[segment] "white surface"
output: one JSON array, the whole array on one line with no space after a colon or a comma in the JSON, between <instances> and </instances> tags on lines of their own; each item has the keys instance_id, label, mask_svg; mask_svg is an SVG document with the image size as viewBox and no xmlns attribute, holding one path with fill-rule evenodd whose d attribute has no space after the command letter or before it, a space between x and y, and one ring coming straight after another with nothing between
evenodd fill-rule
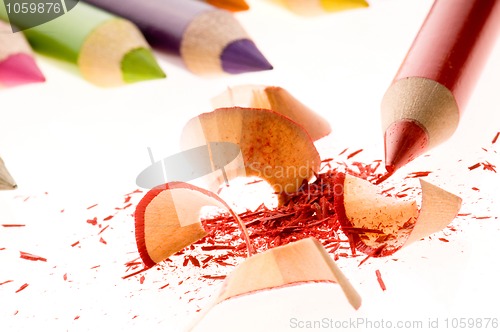
<instances>
[{"instance_id":1,"label":"white surface","mask_svg":"<svg viewBox=\"0 0 500 332\"><path fill-rule=\"evenodd\" d=\"M27 331L43 326L58 331L136 330L179 331L194 319L194 311L209 303L208 297L216 292L218 283L193 292L193 297L206 299L189 303L188 285L159 289L163 284L177 282L187 276L168 275L163 271L149 271L142 285L137 278L121 279L126 273L123 264L136 256L133 229L132 207L122 211L114 208L123 206L124 195L136 189L135 178L150 163L146 147L151 147L158 160L178 151L178 140L184 122L200 113L210 111L210 99L231 85L242 84L278 85L287 89L303 102L329 119L334 133L317 144L323 158L335 157L345 148L365 150L354 159L367 162L384 157L379 115L380 101L431 4L429 0L373 0L370 9L333 14L315 18L298 17L266 1L253 0L251 11L236 15L275 67L274 71L208 79L195 76L186 71L174 56L160 55L162 65L169 78L109 90L93 87L53 60L40 57L39 62L48 79L48 83L0 91L0 153L20 187L17 191L0 193L0 224L27 224L22 228L0 228L0 275L0 282L14 280L0 287L0 331ZM438 240L443 234L436 235L384 259L372 259L358 268L360 258L340 259L338 263L363 298L363 305L357 313L332 298L337 292L333 285L307 285L241 298L216 307L199 326L201 331L228 330L291 331L290 319L319 320L326 318L366 318L374 320L422 320L425 327L429 319L476 318L499 318L500 272L496 256L496 244L500 235L498 202L499 174L478 169L470 172L467 167L485 159L498 166L499 158L491 141L500 128L500 43L497 44L455 136L445 144L401 171L393 181L401 181L408 172L433 170L429 180L465 198L463 212L472 214L454 221L457 232L446 231L447 244ZM46 257L48 262L35 262L19 259L19 250ZM98 228L85 222L95 217L104 226L111 227L98 236ZM375 269L380 270L388 289L382 293L375 276ZM192 285L201 272L193 268ZM23 283L30 283L22 292L14 293ZM492 216L496 218L477 220L471 216ZM136 203L143 194L134 194L131 202ZM108 215L116 215L112 220L102 221ZM98 242L102 235L108 244ZM79 239L80 245L71 247Z\"/></svg>"}]
</instances>

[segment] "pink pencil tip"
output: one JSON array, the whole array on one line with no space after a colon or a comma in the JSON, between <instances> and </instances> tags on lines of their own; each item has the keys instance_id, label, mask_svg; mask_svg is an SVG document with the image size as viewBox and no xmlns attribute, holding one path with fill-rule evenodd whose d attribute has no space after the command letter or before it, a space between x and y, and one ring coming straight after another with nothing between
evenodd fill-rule
<instances>
[{"instance_id":1,"label":"pink pencil tip","mask_svg":"<svg viewBox=\"0 0 500 332\"><path fill-rule=\"evenodd\" d=\"M33 57L30 55L22 53L19 53L12 55L0 62L0 84L9 87L26 84L45 82L45 77L37 65Z\"/></svg>"}]
</instances>

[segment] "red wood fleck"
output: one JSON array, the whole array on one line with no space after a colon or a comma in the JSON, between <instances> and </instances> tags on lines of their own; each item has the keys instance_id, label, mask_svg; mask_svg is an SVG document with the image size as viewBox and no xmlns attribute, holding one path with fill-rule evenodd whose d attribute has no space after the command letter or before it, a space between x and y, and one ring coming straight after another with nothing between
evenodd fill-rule
<instances>
[{"instance_id":1,"label":"red wood fleck","mask_svg":"<svg viewBox=\"0 0 500 332\"><path fill-rule=\"evenodd\" d=\"M109 225L105 226L98 234L99 235L105 231L107 228L108 230Z\"/></svg>"},{"instance_id":2,"label":"red wood fleck","mask_svg":"<svg viewBox=\"0 0 500 332\"><path fill-rule=\"evenodd\" d=\"M491 143L494 144L496 143L500 135L500 132L497 132Z\"/></svg>"},{"instance_id":3,"label":"red wood fleck","mask_svg":"<svg viewBox=\"0 0 500 332\"><path fill-rule=\"evenodd\" d=\"M489 162L485 162L481 163L483 167L483 170L486 170L491 171L496 173L496 166L492 164Z\"/></svg>"},{"instance_id":4,"label":"red wood fleck","mask_svg":"<svg viewBox=\"0 0 500 332\"><path fill-rule=\"evenodd\" d=\"M139 280L140 280L140 284L143 284L145 280L145 277L146 276L142 275Z\"/></svg>"},{"instance_id":5,"label":"red wood fleck","mask_svg":"<svg viewBox=\"0 0 500 332\"><path fill-rule=\"evenodd\" d=\"M87 206L87 210L91 209L97 206L99 204L96 204L92 205L88 207Z\"/></svg>"},{"instance_id":6,"label":"red wood fleck","mask_svg":"<svg viewBox=\"0 0 500 332\"><path fill-rule=\"evenodd\" d=\"M102 220L107 221L113 218L115 216L111 215L107 217Z\"/></svg>"},{"instance_id":7,"label":"red wood fleck","mask_svg":"<svg viewBox=\"0 0 500 332\"><path fill-rule=\"evenodd\" d=\"M80 242L81 241L78 241L74 242L72 245L71 243L71 247L73 247L77 246Z\"/></svg>"},{"instance_id":8,"label":"red wood fleck","mask_svg":"<svg viewBox=\"0 0 500 332\"><path fill-rule=\"evenodd\" d=\"M18 293L22 291L30 285L27 283L23 284L18 290L17 289L15 293Z\"/></svg>"},{"instance_id":9,"label":"red wood fleck","mask_svg":"<svg viewBox=\"0 0 500 332\"><path fill-rule=\"evenodd\" d=\"M409 178L414 178L425 177L432 173L431 171L421 171L419 172L415 172L411 173L406 177Z\"/></svg>"},{"instance_id":10,"label":"red wood fleck","mask_svg":"<svg viewBox=\"0 0 500 332\"><path fill-rule=\"evenodd\" d=\"M355 156L363 151L363 149L360 149L352 153L347 156L347 159L349 159Z\"/></svg>"},{"instance_id":11,"label":"red wood fleck","mask_svg":"<svg viewBox=\"0 0 500 332\"><path fill-rule=\"evenodd\" d=\"M375 271L377 278L377 280L382 290L385 291L387 289L385 284L382 278L381 273L378 269Z\"/></svg>"},{"instance_id":12,"label":"red wood fleck","mask_svg":"<svg viewBox=\"0 0 500 332\"><path fill-rule=\"evenodd\" d=\"M41 261L46 262L47 260L46 258L39 256L35 255L25 252L20 251L20 258L33 261Z\"/></svg>"},{"instance_id":13,"label":"red wood fleck","mask_svg":"<svg viewBox=\"0 0 500 332\"><path fill-rule=\"evenodd\" d=\"M8 281L1 282L0 285L1 286L8 283L13 282L13 280L6 280Z\"/></svg>"},{"instance_id":14,"label":"red wood fleck","mask_svg":"<svg viewBox=\"0 0 500 332\"><path fill-rule=\"evenodd\" d=\"M226 277L227 276L223 276L207 275L203 275L202 277L206 279L221 280L225 279Z\"/></svg>"},{"instance_id":15,"label":"red wood fleck","mask_svg":"<svg viewBox=\"0 0 500 332\"><path fill-rule=\"evenodd\" d=\"M106 245L108 243L101 237L99 241L100 242Z\"/></svg>"},{"instance_id":16,"label":"red wood fleck","mask_svg":"<svg viewBox=\"0 0 500 332\"><path fill-rule=\"evenodd\" d=\"M448 243L446 242L448 242L450 241L445 238L439 238L440 241Z\"/></svg>"},{"instance_id":17,"label":"red wood fleck","mask_svg":"<svg viewBox=\"0 0 500 332\"><path fill-rule=\"evenodd\" d=\"M94 226L97 225L98 221L97 223L97 217L92 218L94 219L88 219L87 222L88 223Z\"/></svg>"},{"instance_id":18,"label":"red wood fleck","mask_svg":"<svg viewBox=\"0 0 500 332\"><path fill-rule=\"evenodd\" d=\"M2 224L2 226L7 228L14 227L24 227L27 225L23 224Z\"/></svg>"},{"instance_id":19,"label":"red wood fleck","mask_svg":"<svg viewBox=\"0 0 500 332\"><path fill-rule=\"evenodd\" d=\"M469 170L473 170L481 166L481 163L477 163L473 165L468 167Z\"/></svg>"}]
</instances>

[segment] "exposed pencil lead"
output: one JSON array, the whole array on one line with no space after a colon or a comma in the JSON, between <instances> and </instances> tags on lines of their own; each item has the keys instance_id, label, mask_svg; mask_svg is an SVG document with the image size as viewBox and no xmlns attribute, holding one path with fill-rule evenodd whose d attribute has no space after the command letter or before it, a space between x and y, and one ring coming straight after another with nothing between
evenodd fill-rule
<instances>
[{"instance_id":1,"label":"exposed pencil lead","mask_svg":"<svg viewBox=\"0 0 500 332\"><path fill-rule=\"evenodd\" d=\"M221 57L222 67L225 72L233 74L237 74L246 72L270 70L274 68L273 67L259 50L252 40L246 39L241 39L233 42L226 46L222 53Z\"/></svg>"}]
</instances>

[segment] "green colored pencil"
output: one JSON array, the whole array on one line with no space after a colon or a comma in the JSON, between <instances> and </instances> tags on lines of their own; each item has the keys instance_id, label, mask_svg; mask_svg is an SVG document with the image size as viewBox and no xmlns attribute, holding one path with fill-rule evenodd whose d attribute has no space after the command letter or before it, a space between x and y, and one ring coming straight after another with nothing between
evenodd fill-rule
<instances>
[{"instance_id":1,"label":"green colored pencil","mask_svg":"<svg viewBox=\"0 0 500 332\"><path fill-rule=\"evenodd\" d=\"M95 84L101 86L113 86L153 79L164 78L165 74L159 66L141 32L133 23L87 4L80 2L72 9L61 16L33 28L27 20L16 19L11 23L21 28L30 27L23 31L34 50L43 54L73 63L78 66L83 77ZM8 20L7 10L4 4L4 0L0 0L0 19Z\"/></svg>"}]
</instances>

